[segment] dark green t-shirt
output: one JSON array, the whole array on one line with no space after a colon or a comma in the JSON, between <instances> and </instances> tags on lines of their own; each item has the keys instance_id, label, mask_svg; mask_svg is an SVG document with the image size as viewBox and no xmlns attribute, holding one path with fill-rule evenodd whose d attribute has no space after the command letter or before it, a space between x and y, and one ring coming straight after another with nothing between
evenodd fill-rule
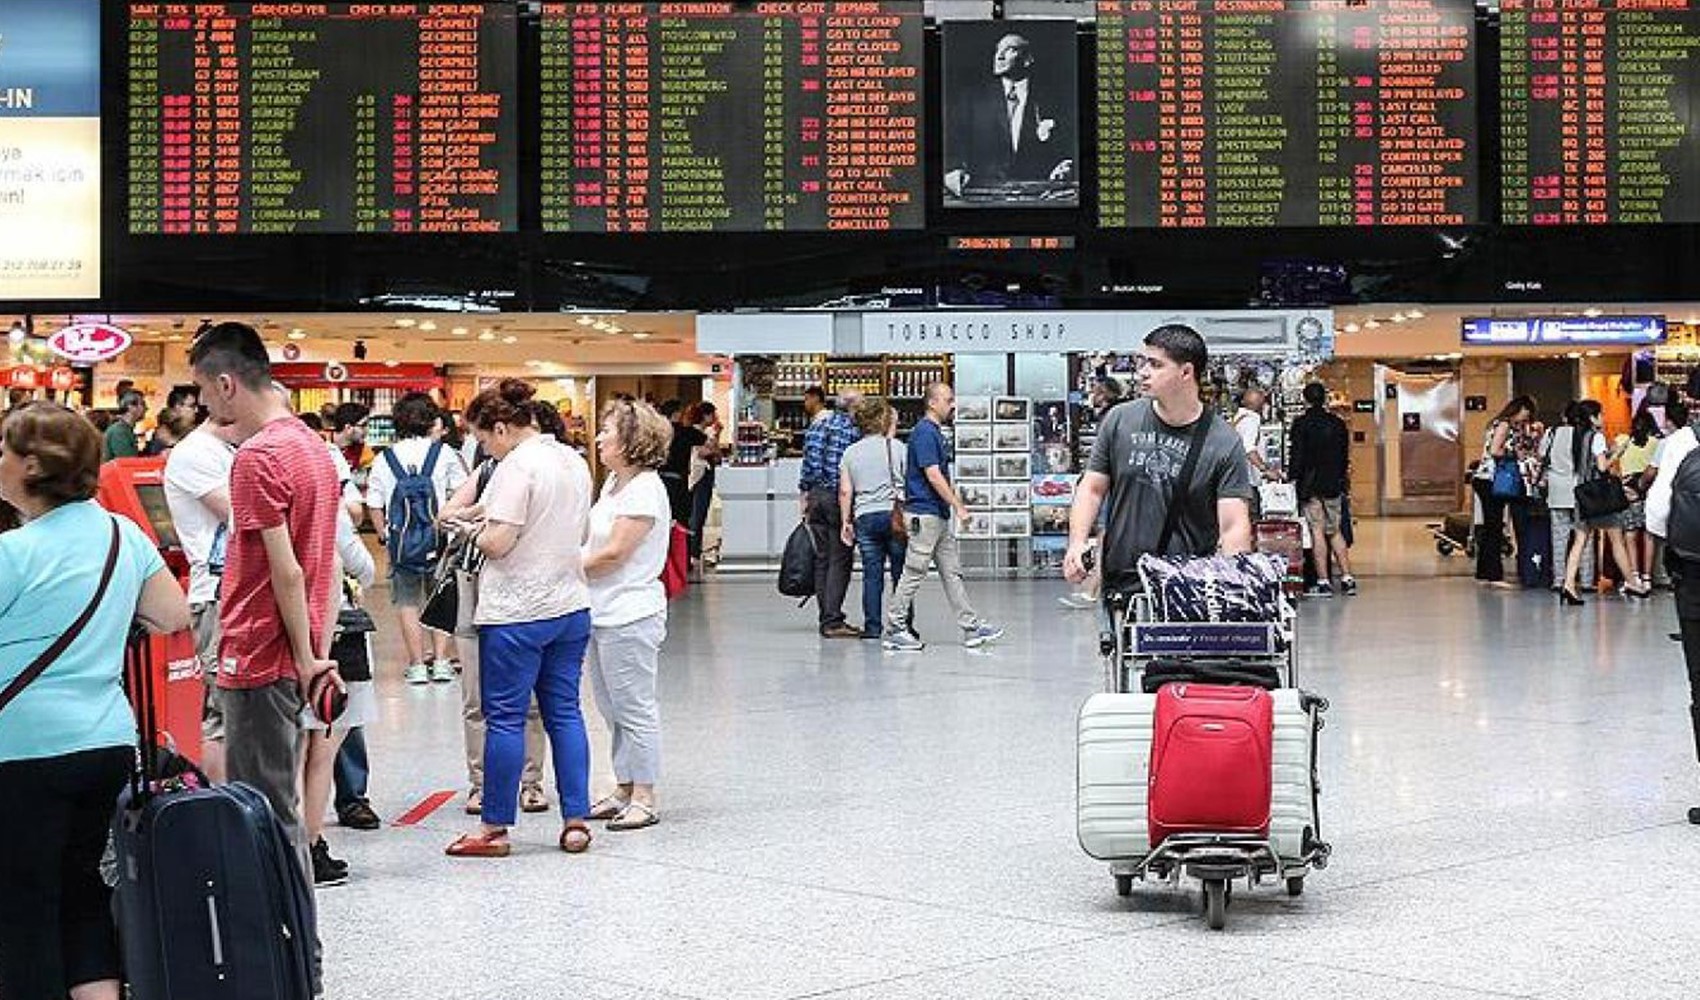
<instances>
[{"instance_id":1,"label":"dark green t-shirt","mask_svg":"<svg viewBox=\"0 0 1700 1000\"><path fill-rule=\"evenodd\" d=\"M102 461L106 461L118 458L130 458L139 456L134 427L122 420L114 420L104 433Z\"/></svg>"},{"instance_id":2,"label":"dark green t-shirt","mask_svg":"<svg viewBox=\"0 0 1700 1000\"><path fill-rule=\"evenodd\" d=\"M1114 407L1106 416L1097 437L1087 468L1111 478L1102 549L1104 580L1113 586L1125 586L1133 581L1139 555L1156 551L1167 516L1175 481L1184 463L1196 423L1173 428L1157 417L1152 400L1139 399ZM1207 410L1201 419L1212 421L1187 492L1187 503L1166 554L1208 554L1216 549L1220 533L1216 504L1221 498L1251 499L1253 492L1242 442L1231 426Z\"/></svg>"}]
</instances>

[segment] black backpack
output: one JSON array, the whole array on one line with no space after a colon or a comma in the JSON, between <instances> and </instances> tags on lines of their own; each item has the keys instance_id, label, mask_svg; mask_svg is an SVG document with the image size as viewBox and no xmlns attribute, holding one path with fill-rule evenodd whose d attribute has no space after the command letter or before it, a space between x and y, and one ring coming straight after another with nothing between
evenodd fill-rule
<instances>
[{"instance_id":1,"label":"black backpack","mask_svg":"<svg viewBox=\"0 0 1700 1000\"><path fill-rule=\"evenodd\" d=\"M815 594L815 564L817 557L816 547L811 528L805 523L799 523L789 537L782 556L778 581L779 592L785 596L801 598L805 601Z\"/></svg>"},{"instance_id":2,"label":"black backpack","mask_svg":"<svg viewBox=\"0 0 1700 1000\"><path fill-rule=\"evenodd\" d=\"M1672 481L1672 492L1666 539L1670 552L1687 562L1700 563L1700 449L1695 449L1686 456L1678 467Z\"/></svg>"}]
</instances>

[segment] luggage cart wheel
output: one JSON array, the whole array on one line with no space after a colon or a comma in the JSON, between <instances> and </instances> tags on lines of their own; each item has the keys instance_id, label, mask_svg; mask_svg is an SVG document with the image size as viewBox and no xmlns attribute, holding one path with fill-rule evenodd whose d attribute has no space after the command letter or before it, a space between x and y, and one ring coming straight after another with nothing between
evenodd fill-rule
<instances>
[{"instance_id":1,"label":"luggage cart wheel","mask_svg":"<svg viewBox=\"0 0 1700 1000\"><path fill-rule=\"evenodd\" d=\"M1114 874L1116 892L1119 897L1127 897L1131 895L1133 884L1133 876L1129 874Z\"/></svg>"},{"instance_id":2,"label":"luggage cart wheel","mask_svg":"<svg viewBox=\"0 0 1700 1000\"><path fill-rule=\"evenodd\" d=\"M1301 875L1297 877L1290 877L1286 879L1286 886L1287 894L1291 897L1296 897L1302 895L1304 888L1304 879Z\"/></svg>"},{"instance_id":3,"label":"luggage cart wheel","mask_svg":"<svg viewBox=\"0 0 1700 1000\"><path fill-rule=\"evenodd\" d=\"M1207 926L1212 930L1220 931L1225 927L1227 884L1225 879L1208 879L1203 882L1205 901L1205 914Z\"/></svg>"},{"instance_id":4,"label":"luggage cart wheel","mask_svg":"<svg viewBox=\"0 0 1700 1000\"><path fill-rule=\"evenodd\" d=\"M1450 557L1456 550L1454 545L1445 541L1436 541L1436 547L1437 553L1443 557Z\"/></svg>"}]
</instances>

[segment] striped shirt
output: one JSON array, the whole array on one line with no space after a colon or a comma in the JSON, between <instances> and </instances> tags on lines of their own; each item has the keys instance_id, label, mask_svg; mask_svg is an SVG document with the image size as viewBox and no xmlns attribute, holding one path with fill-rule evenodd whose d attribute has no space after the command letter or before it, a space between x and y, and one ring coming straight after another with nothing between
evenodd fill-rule
<instances>
[{"instance_id":1,"label":"striped shirt","mask_svg":"<svg viewBox=\"0 0 1700 1000\"><path fill-rule=\"evenodd\" d=\"M805 432L804 457L799 483L799 491L806 493L812 490L838 490L840 467L843 454L860 436L847 415L837 411L828 411L826 415L815 418Z\"/></svg>"}]
</instances>

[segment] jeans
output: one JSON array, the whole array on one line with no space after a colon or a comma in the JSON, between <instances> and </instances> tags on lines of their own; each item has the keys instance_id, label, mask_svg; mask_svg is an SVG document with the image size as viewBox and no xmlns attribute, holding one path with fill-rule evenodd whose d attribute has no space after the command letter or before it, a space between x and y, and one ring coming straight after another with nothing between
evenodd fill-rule
<instances>
[{"instance_id":1,"label":"jeans","mask_svg":"<svg viewBox=\"0 0 1700 1000\"><path fill-rule=\"evenodd\" d=\"M908 543L892 531L890 511L880 511L861 515L855 519L855 536L863 570L863 593L864 635L878 635L882 629L883 618L882 609L886 572L888 565L893 589L900 581Z\"/></svg>"},{"instance_id":2,"label":"jeans","mask_svg":"<svg viewBox=\"0 0 1700 1000\"><path fill-rule=\"evenodd\" d=\"M1567 557L1576 531L1582 525L1573 508L1555 508L1550 509L1551 552L1554 569L1554 587L1562 584ZM1579 563L1578 586L1584 590L1594 587L1595 577L1592 538L1584 546Z\"/></svg>"},{"instance_id":3,"label":"jeans","mask_svg":"<svg viewBox=\"0 0 1700 1000\"><path fill-rule=\"evenodd\" d=\"M958 625L965 630L976 628L982 621L971 605L963 581L958 543L953 526L948 518L929 515L909 515L910 534L903 570L887 620L887 631L900 631L910 619L914 599L929 567L935 564L948 601L957 618Z\"/></svg>"},{"instance_id":4,"label":"jeans","mask_svg":"<svg viewBox=\"0 0 1700 1000\"><path fill-rule=\"evenodd\" d=\"M526 716L535 692L548 736L564 819L584 818L589 812L589 746L579 699L583 662L592 631L588 609L563 616L534 622L481 626L480 631L481 697L486 726L482 820L488 825L505 827L514 824L525 751Z\"/></svg>"},{"instance_id":5,"label":"jeans","mask_svg":"<svg viewBox=\"0 0 1700 1000\"><path fill-rule=\"evenodd\" d=\"M844 545L841 536L842 525L836 485L829 489L812 490L808 495L806 521L813 535L818 550L815 564L816 598L819 610L819 627L822 631L847 624L843 605L849 585L851 573L850 549Z\"/></svg>"},{"instance_id":6,"label":"jeans","mask_svg":"<svg viewBox=\"0 0 1700 1000\"><path fill-rule=\"evenodd\" d=\"M711 466L690 492L691 512L688 527L689 532L688 547L688 557L694 560L701 558L703 533L712 503L715 484L715 470Z\"/></svg>"},{"instance_id":7,"label":"jeans","mask_svg":"<svg viewBox=\"0 0 1700 1000\"><path fill-rule=\"evenodd\" d=\"M1499 582L1504 578L1503 548L1504 540L1504 524L1507 501L1493 497L1491 479L1472 479L1473 488L1480 502L1482 513L1482 523L1477 531L1477 542L1475 580Z\"/></svg>"},{"instance_id":8,"label":"jeans","mask_svg":"<svg viewBox=\"0 0 1700 1000\"><path fill-rule=\"evenodd\" d=\"M486 730L481 700L480 663L478 632L474 619L477 600L477 579L473 574L457 573L458 591L458 616L455 637L461 653L461 679L463 702L463 736L470 788L481 793L484 781L484 757ZM543 789L541 763L547 752L547 742L535 695L527 715L522 787Z\"/></svg>"},{"instance_id":9,"label":"jeans","mask_svg":"<svg viewBox=\"0 0 1700 1000\"><path fill-rule=\"evenodd\" d=\"M8 803L7 843L0 855L0 995L10 1000L64 1000L73 985L120 978L120 955L111 909L111 891L102 880L99 868L119 791L129 779L134 750L128 745L52 757L0 763L0 802Z\"/></svg>"},{"instance_id":10,"label":"jeans","mask_svg":"<svg viewBox=\"0 0 1700 1000\"><path fill-rule=\"evenodd\" d=\"M357 803L366 801L370 769L363 727L355 727L348 732L340 748L334 763L334 780L335 788L334 807L339 814Z\"/></svg>"}]
</instances>

